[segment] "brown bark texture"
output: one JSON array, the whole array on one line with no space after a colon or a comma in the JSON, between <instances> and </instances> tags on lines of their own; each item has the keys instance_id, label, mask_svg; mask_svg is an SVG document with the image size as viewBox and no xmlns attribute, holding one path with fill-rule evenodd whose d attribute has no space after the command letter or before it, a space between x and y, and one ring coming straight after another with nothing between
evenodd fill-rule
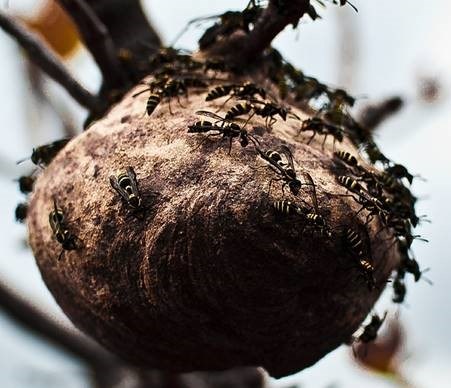
<instances>
[{"instance_id":1,"label":"brown bark texture","mask_svg":"<svg viewBox=\"0 0 451 388\"><path fill-rule=\"evenodd\" d=\"M59 304L75 325L127 361L140 366L180 372L199 370L221 370L238 366L262 366L274 377L286 376L311 365L350 338L369 312L382 291L391 272L399 263L389 234L375 217L366 227L367 211L357 212L361 207L337 181L337 176L351 174L350 169L334 158L331 138L322 149L322 137L307 145L309 135L297 135L302 122L294 117L276 121L271 130L261 118L252 118L246 127L256 140L243 147L234 139L230 154L228 139L187 132L188 126L203 118L194 113L201 109L224 114L234 103L205 102L207 90L190 91L189 98L171 99L171 115L168 102L162 102L149 118L144 115L148 94L132 96L143 89L142 85L132 90L103 118L68 143L38 178L31 198L28 216L29 240L44 280ZM257 151L278 149L284 144L292 151L297 173L309 173L314 179L320 212L331 232L329 237L306 232L305 225L295 218L276 216L273 207L274 201L287 200L311 208L310 188L304 184L297 197L280 181L272 181L278 176ZM354 257L344 245L342 235L347 225L362 230L375 271L376 288L369 290ZM132 211L110 185L109 178L129 167L133 167L143 202L142 210ZM49 227L49 215L54 208L54 201L63 212L67 228L76 238L77 249L63 251ZM371 172L350 141L346 137L338 148L351 152ZM234 76L216 73L215 78L237 83L245 81ZM291 112L306 120L307 114L291 106Z\"/></svg>"}]
</instances>

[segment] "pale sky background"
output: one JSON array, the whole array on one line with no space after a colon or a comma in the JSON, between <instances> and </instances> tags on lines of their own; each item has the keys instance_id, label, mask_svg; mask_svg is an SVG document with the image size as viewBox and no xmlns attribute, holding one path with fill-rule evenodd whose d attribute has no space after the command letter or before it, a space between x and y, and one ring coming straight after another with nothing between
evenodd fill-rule
<instances>
[{"instance_id":1,"label":"pale sky background","mask_svg":"<svg viewBox=\"0 0 451 388\"><path fill-rule=\"evenodd\" d=\"M422 0L352 0L359 10L357 15L349 7L339 8L331 6L323 15L323 20L313 23L307 20L295 31L289 28L277 38L275 45L289 59L306 73L333 85L349 87L353 94L376 100L396 93L406 97L407 106L401 113L384 125L377 138L385 153L395 160L408 166L410 170L427 178L425 183L417 181L414 187L418 195L428 197L419 203L419 214L427 213L433 223L424 225L419 232L430 240L430 244L414 243L415 254L423 267L432 267L428 276L435 282L432 287L425 282L409 283L407 305L400 308L403 322L407 329L408 341L406 373L420 388L442 388L451 386L451 287L450 283L451 258L449 252L449 221L451 217L451 106L450 97L451 75L451 24L449 20L451 5L447 0L426 1ZM14 43L0 30L0 115L3 127L0 145L0 182L2 187L0 237L3 252L0 256L0 278L12 287L66 324L70 325L43 284L30 252L23 248L21 243L26 229L13 221L13 210L22 197L12 179L27 171L27 165L16 166L15 161L29 155L32 147L56 139L59 135L51 119L33 111L31 102L24 98L28 93L27 84L23 77L23 62ZM88 387L85 371L81 365L16 327L0 311L0 388L66 387L75 388ZM324 388L333 382L344 388L375 388L394 387L389 383L358 369L350 360L349 349L344 347L330 354L314 366L294 376L272 382L273 386L285 387L294 382L309 388ZM229 9L242 9L247 0L218 0L174 1L153 0L145 3L155 25L169 43L187 21L198 16L219 13ZM436 104L428 105L417 98L417 78L422 75L438 77L442 85L442 96ZM97 90L99 74L85 54L71 60L70 67L90 90ZM343 44L339 36L344 27L350 30L355 50L352 77L344 77L338 65ZM180 46L193 49L202 30L192 28L179 42ZM24 10L40 2L30 0L10 0L11 8ZM48 89L55 99L70 99L56 86L49 82ZM377 310L381 312L392 294L389 286L387 293ZM83 111L77 107L76 111L81 123ZM391 307L392 316L397 311Z\"/></svg>"}]
</instances>

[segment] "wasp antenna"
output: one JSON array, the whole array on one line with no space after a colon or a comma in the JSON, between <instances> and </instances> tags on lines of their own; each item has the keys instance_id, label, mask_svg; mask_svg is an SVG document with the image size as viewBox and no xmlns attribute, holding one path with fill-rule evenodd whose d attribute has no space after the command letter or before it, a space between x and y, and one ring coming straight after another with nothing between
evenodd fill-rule
<instances>
[{"instance_id":1,"label":"wasp antenna","mask_svg":"<svg viewBox=\"0 0 451 388\"><path fill-rule=\"evenodd\" d=\"M131 96L134 98L146 92L151 90L152 89L149 88L145 89L134 94Z\"/></svg>"},{"instance_id":2,"label":"wasp antenna","mask_svg":"<svg viewBox=\"0 0 451 388\"><path fill-rule=\"evenodd\" d=\"M350 2L348 0L347 3L348 4L354 9L354 11L358 13L359 12L356 6Z\"/></svg>"},{"instance_id":3,"label":"wasp antenna","mask_svg":"<svg viewBox=\"0 0 451 388\"><path fill-rule=\"evenodd\" d=\"M429 240L424 238L420 237L420 235L416 235L418 236L413 236L414 238L420 241L422 241L428 243L429 243Z\"/></svg>"},{"instance_id":4,"label":"wasp antenna","mask_svg":"<svg viewBox=\"0 0 451 388\"><path fill-rule=\"evenodd\" d=\"M427 179L418 174L417 175L413 175L413 177L423 182L427 182Z\"/></svg>"},{"instance_id":5,"label":"wasp antenna","mask_svg":"<svg viewBox=\"0 0 451 388\"><path fill-rule=\"evenodd\" d=\"M26 158L21 159L15 163L17 164L16 165L20 164L28 160L30 160L30 157L26 157Z\"/></svg>"},{"instance_id":6,"label":"wasp antenna","mask_svg":"<svg viewBox=\"0 0 451 388\"><path fill-rule=\"evenodd\" d=\"M419 218L421 222L425 222L431 224L432 222L431 220L427 218L427 215L421 215Z\"/></svg>"}]
</instances>

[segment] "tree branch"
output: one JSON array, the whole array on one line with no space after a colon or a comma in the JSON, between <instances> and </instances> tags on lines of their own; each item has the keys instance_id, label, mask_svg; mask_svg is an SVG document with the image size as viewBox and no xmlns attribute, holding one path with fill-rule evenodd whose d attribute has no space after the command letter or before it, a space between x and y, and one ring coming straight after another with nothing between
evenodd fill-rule
<instances>
[{"instance_id":1,"label":"tree branch","mask_svg":"<svg viewBox=\"0 0 451 388\"><path fill-rule=\"evenodd\" d=\"M99 18L106 26L116 47L123 53L128 53L128 59L123 61L123 64L135 82L139 81L143 76L148 74L148 69L144 66L138 66L137 63L143 60L146 61L149 57L155 53L162 43L158 34L149 22L142 8L140 0L86 0Z\"/></svg>"},{"instance_id":2,"label":"tree branch","mask_svg":"<svg viewBox=\"0 0 451 388\"><path fill-rule=\"evenodd\" d=\"M219 56L224 57L229 62L237 64L247 63L255 61L266 48L269 47L274 38L289 24L297 25L301 17L310 10L310 0L294 0L288 1L274 0L270 0L268 5L255 24L254 28L248 33L242 31L238 31L230 36L229 38L219 42L209 49L208 53L214 56Z\"/></svg>"},{"instance_id":3,"label":"tree branch","mask_svg":"<svg viewBox=\"0 0 451 388\"><path fill-rule=\"evenodd\" d=\"M116 47L129 49L133 52L137 52L137 50L143 50L143 42L147 46L160 47L162 43L160 37L147 18L142 8L140 0L87 0L99 18L106 26L116 46Z\"/></svg>"},{"instance_id":4,"label":"tree branch","mask_svg":"<svg viewBox=\"0 0 451 388\"><path fill-rule=\"evenodd\" d=\"M7 33L13 37L16 41L26 52L31 60L49 76L58 83L82 106L88 109L92 114L100 111L104 108L102 101L93 95L74 79L61 63L34 35L29 32L13 19L1 12L0 13L0 27Z\"/></svg>"},{"instance_id":5,"label":"tree branch","mask_svg":"<svg viewBox=\"0 0 451 388\"><path fill-rule=\"evenodd\" d=\"M73 20L87 48L93 56L102 74L105 87L109 89L120 89L127 85L128 81L125 73L122 69L117 54L117 50L107 28L104 24L98 17L91 7L85 0L57 0ZM128 22L124 20L121 22Z\"/></svg>"},{"instance_id":6,"label":"tree branch","mask_svg":"<svg viewBox=\"0 0 451 388\"><path fill-rule=\"evenodd\" d=\"M41 336L68 353L80 359L85 362L94 369L102 369L110 367L117 364L116 359L109 353L102 348L87 340L81 336L61 326L33 306L26 302L16 295L0 282L0 309L21 326L35 334Z\"/></svg>"}]
</instances>

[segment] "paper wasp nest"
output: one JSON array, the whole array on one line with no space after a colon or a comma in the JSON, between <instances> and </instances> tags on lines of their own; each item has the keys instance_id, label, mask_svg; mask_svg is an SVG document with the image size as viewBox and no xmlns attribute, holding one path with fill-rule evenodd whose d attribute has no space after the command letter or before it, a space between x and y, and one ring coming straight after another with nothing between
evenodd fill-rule
<instances>
[{"instance_id":1,"label":"paper wasp nest","mask_svg":"<svg viewBox=\"0 0 451 388\"><path fill-rule=\"evenodd\" d=\"M256 114L246 125L249 137L234 137L229 155L229 137L222 132L230 123L195 114L199 110L215 112L225 100L206 102L207 89L180 98L183 108L172 98L170 115L167 101L161 101L150 117L144 115L148 93L133 97L143 86L132 91L104 118L67 144L36 181L27 218L30 242L45 282L64 311L79 328L128 361L142 366L180 371L224 369L244 365L262 366L273 376L280 377L296 372L312 364L350 338L370 311L398 262L390 232L383 228L378 216L369 217L367 211L338 180L339 176L357 177L357 172L333 155L333 137L329 136L322 149L323 135L306 145L312 131L298 136L305 114L293 107L285 121L278 117L269 130L268 121ZM335 145L337 150L349 151L367 171L372 171L346 137ZM205 134L187 132L200 119L222 128ZM133 195L130 171L136 174L136 189L140 197L132 206L120 195ZM72 245L65 250L55 236L55 228L70 237ZM295 177L283 172L289 165L287 149L292 153ZM349 228L357 232L359 244L345 240ZM230 101L216 113L222 117L237 101ZM370 276L363 271L362 257L374 268ZM49 216L56 215L54 229L49 225ZM294 179L302 183L300 187L291 187ZM313 220L315 214L320 216L323 223ZM314 192L307 176L313 179Z\"/></svg>"}]
</instances>

